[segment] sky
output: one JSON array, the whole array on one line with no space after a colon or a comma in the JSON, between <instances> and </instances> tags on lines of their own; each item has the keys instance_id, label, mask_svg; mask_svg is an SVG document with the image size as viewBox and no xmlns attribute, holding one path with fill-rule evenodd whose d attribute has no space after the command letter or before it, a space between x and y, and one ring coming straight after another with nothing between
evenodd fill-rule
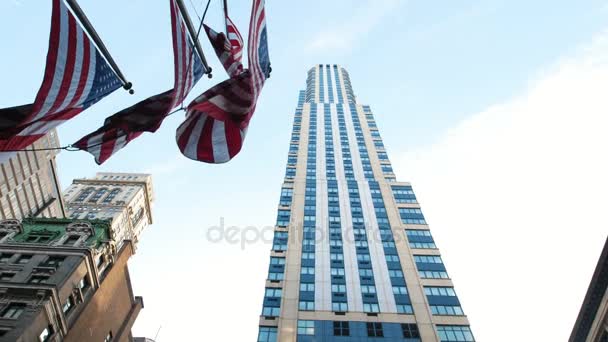
<instances>
[{"instance_id":1,"label":"sky","mask_svg":"<svg viewBox=\"0 0 608 342\"><path fill-rule=\"evenodd\" d=\"M76 177L91 177L98 171L153 173L155 190L154 223L143 233L135 256L129 262L134 293L144 297L144 307L133 329L136 336L158 337L158 341L255 341L271 245L259 239L254 242L236 236L218 241L211 227L237 227L241 233L254 226L261 232L274 224L298 90L304 89L307 70L317 63L339 63L349 71L358 101L371 106L399 181L411 181L478 341L567 341L608 231L607 133L608 125L608 0L555 1L493 0L476 1L398 0L266 1L272 76L265 86L241 154L225 165L208 165L183 158L175 143L175 129L183 119L181 112L168 118L157 133L143 135L100 167L86 152L62 152L58 158L59 172L64 189ZM100 126L105 117L172 86L173 73L168 0L83 0L79 1L127 78L134 83L135 96L119 90L58 129L63 144L71 143ZM0 40L4 45L0 60L0 108L32 102L42 79L50 19L50 1L1 0ZM201 41L215 71L213 80L202 78L194 89L191 98L226 78L205 40ZM230 1L231 16L246 37L250 2ZM218 29L221 21L221 0L213 0L205 21ZM188 4L195 20L205 6L195 0Z\"/></svg>"}]
</instances>

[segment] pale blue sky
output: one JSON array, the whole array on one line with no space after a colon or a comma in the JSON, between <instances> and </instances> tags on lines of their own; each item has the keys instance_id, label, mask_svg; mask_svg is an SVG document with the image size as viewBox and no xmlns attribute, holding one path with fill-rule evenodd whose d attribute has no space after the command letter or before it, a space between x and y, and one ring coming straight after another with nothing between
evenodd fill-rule
<instances>
[{"instance_id":1,"label":"pale blue sky","mask_svg":"<svg viewBox=\"0 0 608 342\"><path fill-rule=\"evenodd\" d=\"M442 198L451 198L456 190L464 192L448 205L473 223L476 212L468 205L479 199L498 206L505 194L491 193L480 199L474 196L475 178L465 187L435 187L467 165L466 174L475 174L488 156L466 165L467 152L493 139L482 139L470 142L459 161L441 155L441 145L457 134L472 135L462 127L479 127L477 131L494 132L474 120L494 107L525 100L531 87L558 78L564 59L581 57L581 66L590 57L587 47L607 28L608 6L607 0L557 1L490 0L482 1L407 1L393 0L267 1L269 44L273 73L265 87L241 154L226 165L207 165L182 158L174 142L175 129L184 117L179 113L167 119L156 135L145 134L99 168L86 152L63 152L59 158L59 171L64 188L73 178L91 176L97 171L152 172L156 194L154 224L144 234L130 268L136 294L144 296L145 307L136 325L135 334L153 336L162 324L159 341L250 341L255 340L270 246L259 242L242 250L237 245L210 243L205 240L206 229L224 217L227 225L266 227L274 222L298 90L304 88L307 70L316 63L338 63L348 69L359 101L371 105L399 179L413 182L437 239L477 338L481 341L510 341L565 340L591 274L606 227L589 227L592 243L575 282L560 290L573 292L567 312L537 326L529 325L529 331L556 329L554 339L527 339L515 335L511 312L543 312L551 307L538 307L534 300L517 301L526 291L512 293L513 285L499 285L502 276L517 279L519 265L494 278L481 279L471 254L492 238L487 234L497 222L477 222L480 232L463 227L460 235L449 233L457 224L434 225L443 222ZM101 125L104 118L144 98L170 88L173 79L168 0L83 0L79 1L137 93L132 97L120 89L59 129L61 142L70 144ZM0 60L0 108L32 102L41 81L48 41L50 1L5 0L0 2L0 38L3 48ZM213 80L203 78L193 90L194 96L225 78L205 39L203 45L215 71ZM231 1L232 16L246 38L250 1ZM506 296L495 301L498 308L474 296L487 286L499 288ZM217 27L221 17L220 0L213 0L207 22ZM495 170L483 187L494 187L512 175ZM490 313L510 322L502 330L487 319ZM588 178L583 166L563 176L569 179ZM552 127L550 119L536 126L539 140ZM607 127L599 116L589 114L588 127ZM585 196L593 197L606 183L599 178ZM557 141L571 133L567 124L555 129ZM512 215L518 211L502 205L499 217ZM510 163L529 167L517 155L509 156ZM508 258L509 249L496 248L497 258ZM591 89L598 78L575 84ZM561 172L562 167L551 167L547 173ZM520 132L515 130L509 139L517 140ZM197 0L195 7L201 13L203 5ZM538 248L545 242L539 234ZM558 328L552 322L563 319ZM533 283L541 280L521 279Z\"/></svg>"}]
</instances>

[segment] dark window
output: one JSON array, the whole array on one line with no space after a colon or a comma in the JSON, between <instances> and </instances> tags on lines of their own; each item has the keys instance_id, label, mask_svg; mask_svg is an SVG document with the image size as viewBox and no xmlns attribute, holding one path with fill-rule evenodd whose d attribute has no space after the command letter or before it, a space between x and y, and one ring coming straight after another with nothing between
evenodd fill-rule
<instances>
[{"instance_id":1,"label":"dark window","mask_svg":"<svg viewBox=\"0 0 608 342\"><path fill-rule=\"evenodd\" d=\"M97 190L97 192L87 201L90 203L95 203L104 195L108 192L108 189L104 188Z\"/></svg>"},{"instance_id":2,"label":"dark window","mask_svg":"<svg viewBox=\"0 0 608 342\"><path fill-rule=\"evenodd\" d=\"M2 253L0 255L0 262L8 262L11 257L13 256L12 254Z\"/></svg>"},{"instance_id":3,"label":"dark window","mask_svg":"<svg viewBox=\"0 0 608 342\"><path fill-rule=\"evenodd\" d=\"M84 201L88 196L92 194L95 189L91 187L87 188L79 194L79 195L75 200L75 202L84 202Z\"/></svg>"},{"instance_id":4,"label":"dark window","mask_svg":"<svg viewBox=\"0 0 608 342\"><path fill-rule=\"evenodd\" d=\"M418 329L416 324L401 324L404 339L405 338L419 338L420 336Z\"/></svg>"},{"instance_id":5,"label":"dark window","mask_svg":"<svg viewBox=\"0 0 608 342\"><path fill-rule=\"evenodd\" d=\"M0 274L0 281L9 281L14 277L16 273L12 272L3 272L1 273Z\"/></svg>"},{"instance_id":6,"label":"dark window","mask_svg":"<svg viewBox=\"0 0 608 342\"><path fill-rule=\"evenodd\" d=\"M62 310L64 314L67 314L72 308L74 304L73 299L72 297L68 297L65 304L63 305Z\"/></svg>"},{"instance_id":7,"label":"dark window","mask_svg":"<svg viewBox=\"0 0 608 342\"><path fill-rule=\"evenodd\" d=\"M64 245L70 246L74 246L76 242L80 239L80 235L71 235L64 241Z\"/></svg>"},{"instance_id":8,"label":"dark window","mask_svg":"<svg viewBox=\"0 0 608 342\"><path fill-rule=\"evenodd\" d=\"M368 337L384 337L382 325L382 323L376 322L369 322L371 323L367 323L367 331Z\"/></svg>"},{"instance_id":9,"label":"dark window","mask_svg":"<svg viewBox=\"0 0 608 342\"><path fill-rule=\"evenodd\" d=\"M49 277L48 275L32 275L29 281L29 283L34 284L45 283L48 281Z\"/></svg>"},{"instance_id":10,"label":"dark window","mask_svg":"<svg viewBox=\"0 0 608 342\"><path fill-rule=\"evenodd\" d=\"M333 328L334 336L350 336L349 326L349 322L339 321L334 321L333 324Z\"/></svg>"},{"instance_id":11,"label":"dark window","mask_svg":"<svg viewBox=\"0 0 608 342\"><path fill-rule=\"evenodd\" d=\"M33 256L28 254L26 255L21 255L18 260L18 263L21 264L28 264L32 257Z\"/></svg>"},{"instance_id":12,"label":"dark window","mask_svg":"<svg viewBox=\"0 0 608 342\"><path fill-rule=\"evenodd\" d=\"M83 292L86 292L88 290L89 286L89 282L87 277L85 276L86 277L82 278L78 285L80 290Z\"/></svg>"},{"instance_id":13,"label":"dark window","mask_svg":"<svg viewBox=\"0 0 608 342\"><path fill-rule=\"evenodd\" d=\"M55 234L51 232L32 232L26 237L25 242L32 243L47 243L51 241L54 238Z\"/></svg>"},{"instance_id":14,"label":"dark window","mask_svg":"<svg viewBox=\"0 0 608 342\"><path fill-rule=\"evenodd\" d=\"M16 319L22 314L25 309L26 305L25 303L10 303L5 309L2 314L2 318L9 319Z\"/></svg>"},{"instance_id":15,"label":"dark window","mask_svg":"<svg viewBox=\"0 0 608 342\"><path fill-rule=\"evenodd\" d=\"M50 340L50 339L53 334L53 330L52 326L49 325L48 327L43 330L39 336L39 341L41 342L45 342Z\"/></svg>"},{"instance_id":16,"label":"dark window","mask_svg":"<svg viewBox=\"0 0 608 342\"><path fill-rule=\"evenodd\" d=\"M58 268L62 264L65 259L65 257L61 256L50 256L45 263L44 266L51 267L56 267Z\"/></svg>"}]
</instances>

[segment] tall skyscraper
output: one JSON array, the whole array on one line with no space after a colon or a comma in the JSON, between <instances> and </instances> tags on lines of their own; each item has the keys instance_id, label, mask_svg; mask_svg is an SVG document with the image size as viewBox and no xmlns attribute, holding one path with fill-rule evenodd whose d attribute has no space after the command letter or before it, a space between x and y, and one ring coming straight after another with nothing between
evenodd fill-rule
<instances>
[{"instance_id":1,"label":"tall skyscraper","mask_svg":"<svg viewBox=\"0 0 608 342\"><path fill-rule=\"evenodd\" d=\"M0 156L0 219L20 219L26 217L64 217L65 213L61 189L57 175L56 158L59 150L48 150L44 151L23 151L16 153L5 153ZM52 130L44 137L35 142L32 146L33 149L59 148L59 142L56 131Z\"/></svg>"},{"instance_id":2,"label":"tall skyscraper","mask_svg":"<svg viewBox=\"0 0 608 342\"><path fill-rule=\"evenodd\" d=\"M152 205L154 198L152 183L152 176L148 174L126 173L105 173L101 172L91 179L75 179L64 194L68 217L75 219L112 219L112 226L116 241L131 240L136 247L142 230L152 223Z\"/></svg>"},{"instance_id":3,"label":"tall skyscraper","mask_svg":"<svg viewBox=\"0 0 608 342\"><path fill-rule=\"evenodd\" d=\"M410 183L397 182L370 107L357 102L346 70L336 65L317 65L309 71L306 90L300 92L293 127L284 182L282 188L257 342L386 341L474 341L469 325Z\"/></svg>"}]
</instances>

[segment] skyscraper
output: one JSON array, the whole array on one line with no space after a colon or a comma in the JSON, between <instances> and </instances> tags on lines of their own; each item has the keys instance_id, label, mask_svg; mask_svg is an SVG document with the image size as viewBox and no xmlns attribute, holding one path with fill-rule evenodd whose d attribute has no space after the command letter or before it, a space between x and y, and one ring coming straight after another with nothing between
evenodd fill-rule
<instances>
[{"instance_id":1,"label":"skyscraper","mask_svg":"<svg viewBox=\"0 0 608 342\"><path fill-rule=\"evenodd\" d=\"M0 159L0 219L20 219L26 217L65 217L65 212L57 173L56 156L59 150L31 151L27 150L15 153L3 153ZM34 143L31 147L35 149L43 149L60 147L56 131L52 130L45 136Z\"/></svg>"},{"instance_id":2,"label":"skyscraper","mask_svg":"<svg viewBox=\"0 0 608 342\"><path fill-rule=\"evenodd\" d=\"M74 180L64 194L68 216L73 219L112 219L112 228L115 235L113 239L117 241L131 240L136 248L142 230L152 223L152 205L154 198L152 183L152 176L148 174L126 173L107 173L101 172L91 179L83 178Z\"/></svg>"},{"instance_id":3,"label":"skyscraper","mask_svg":"<svg viewBox=\"0 0 608 342\"><path fill-rule=\"evenodd\" d=\"M282 188L257 342L362 341L475 341L443 262L410 184L397 182L370 107L357 102L351 84L348 72L337 65L317 65L308 72L306 91L300 91L293 127L284 182Z\"/></svg>"}]
</instances>

